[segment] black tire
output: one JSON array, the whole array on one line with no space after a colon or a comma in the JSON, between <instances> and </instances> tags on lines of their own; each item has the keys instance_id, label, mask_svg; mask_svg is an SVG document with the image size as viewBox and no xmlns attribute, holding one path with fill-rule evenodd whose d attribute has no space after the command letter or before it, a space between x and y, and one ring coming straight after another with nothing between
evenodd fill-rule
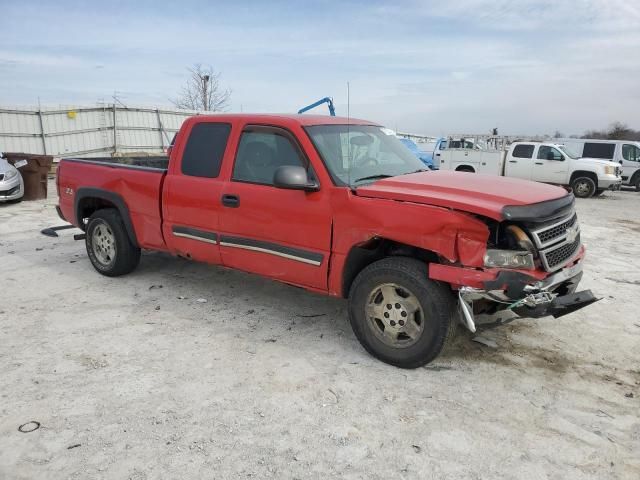
<instances>
[{"instance_id":1,"label":"black tire","mask_svg":"<svg viewBox=\"0 0 640 480\"><path fill-rule=\"evenodd\" d=\"M597 189L593 195L594 197L598 197L602 195L605 191L605 189Z\"/></svg>"},{"instance_id":2,"label":"black tire","mask_svg":"<svg viewBox=\"0 0 640 480\"><path fill-rule=\"evenodd\" d=\"M132 244L120 215L115 209L101 209L92 214L87 225L85 244L90 261L96 270L103 275L113 277L129 273L137 267L141 254L141 250ZM113 245L112 255L107 256L103 254L102 246L97 244L98 239L95 235L97 229L107 231L109 235L109 246Z\"/></svg>"},{"instance_id":3,"label":"black tire","mask_svg":"<svg viewBox=\"0 0 640 480\"><path fill-rule=\"evenodd\" d=\"M472 167L464 166L462 167L460 167L455 170L456 172L460 172L475 173L475 171Z\"/></svg>"},{"instance_id":4,"label":"black tire","mask_svg":"<svg viewBox=\"0 0 640 480\"><path fill-rule=\"evenodd\" d=\"M578 176L571 181L571 187L575 196L579 198L589 198L594 195L597 189L597 186L595 182L591 177L585 176Z\"/></svg>"},{"instance_id":5,"label":"black tire","mask_svg":"<svg viewBox=\"0 0 640 480\"><path fill-rule=\"evenodd\" d=\"M435 359L454 336L458 321L458 313L451 290L445 285L428 279L427 265L422 261L405 257L389 257L373 263L361 271L352 284L349 295L349 316L352 329L362 345L370 354L386 363L402 368L416 368L424 365ZM423 324L421 332L413 344L394 347L379 338L375 330L382 321L368 317L366 311L373 293L379 286L393 284L409 292L417 299L424 314L421 320Z\"/></svg>"},{"instance_id":6,"label":"black tire","mask_svg":"<svg viewBox=\"0 0 640 480\"><path fill-rule=\"evenodd\" d=\"M640 174L636 174L632 182L631 183L635 188L636 192L640 192Z\"/></svg>"}]
</instances>

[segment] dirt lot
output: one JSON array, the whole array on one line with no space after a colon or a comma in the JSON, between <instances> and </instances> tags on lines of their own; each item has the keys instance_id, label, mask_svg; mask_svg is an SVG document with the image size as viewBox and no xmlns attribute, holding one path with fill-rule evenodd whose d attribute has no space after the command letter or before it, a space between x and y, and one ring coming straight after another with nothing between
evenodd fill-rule
<instances>
[{"instance_id":1,"label":"dirt lot","mask_svg":"<svg viewBox=\"0 0 640 480\"><path fill-rule=\"evenodd\" d=\"M40 228L61 223L54 210L56 199L0 207L0 479L292 478L445 479L640 479L640 231L640 194L631 191L606 194L603 198L577 201L589 255L583 286L603 297L602 302L559 320L520 321L482 334L498 345L494 348L471 341L472 335L461 333L452 349L428 367L410 371L390 367L368 356L350 332L344 302L241 273L189 262L154 253L146 253L137 272L114 280L95 273L86 256L83 242L73 242L71 229L52 240L39 234ZM30 433L19 433L18 426L30 421L40 422L40 428Z\"/></svg>"}]
</instances>

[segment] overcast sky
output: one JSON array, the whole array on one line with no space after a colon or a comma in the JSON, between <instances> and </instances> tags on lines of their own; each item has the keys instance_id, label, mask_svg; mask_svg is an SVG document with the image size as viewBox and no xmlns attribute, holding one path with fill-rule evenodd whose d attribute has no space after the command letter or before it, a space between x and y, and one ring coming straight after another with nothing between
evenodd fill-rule
<instances>
[{"instance_id":1,"label":"overcast sky","mask_svg":"<svg viewBox=\"0 0 640 480\"><path fill-rule=\"evenodd\" d=\"M110 102L115 90L125 104L165 106L187 78L186 67L196 63L210 64L222 74L222 83L233 89L231 111L291 112L324 96L334 97L339 115L346 115L347 81L351 84L351 115L376 121L400 130L428 134L476 133L499 127L504 134L579 133L589 128L601 128L618 119L640 130L640 0L576 0L572 1L462 0L408 1L347 0L306 2L255 1L164 1L110 2L0 0L0 105L34 105L39 99L43 105L92 104L101 100Z\"/></svg>"}]
</instances>

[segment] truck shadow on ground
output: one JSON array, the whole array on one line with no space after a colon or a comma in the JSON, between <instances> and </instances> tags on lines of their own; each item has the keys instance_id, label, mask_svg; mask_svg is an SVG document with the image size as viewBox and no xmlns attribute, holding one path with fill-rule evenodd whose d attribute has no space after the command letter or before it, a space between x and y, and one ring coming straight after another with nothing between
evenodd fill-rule
<instances>
[{"instance_id":1,"label":"truck shadow on ground","mask_svg":"<svg viewBox=\"0 0 640 480\"><path fill-rule=\"evenodd\" d=\"M203 264L173 257L162 253L150 252L144 254L140 267L132 275L149 278L153 284L166 284L164 294L178 295L186 291L192 297L201 297L221 305L234 305L241 320L246 312L264 312L262 323L270 323L269 328L289 328L293 324L298 325L293 334L317 336L319 331L325 332L327 339L337 336L348 339L350 347L357 351L361 349L350 328L345 300L321 295L259 276L222 267ZM451 364L463 363L481 363L523 370L530 368L542 369L558 374L564 374L582 362L559 349L531 346L511 341L514 334L535 337L541 327L536 322L519 321L487 331L499 342L498 348L490 348L471 340L476 336L460 325L456 338L435 362Z\"/></svg>"}]
</instances>

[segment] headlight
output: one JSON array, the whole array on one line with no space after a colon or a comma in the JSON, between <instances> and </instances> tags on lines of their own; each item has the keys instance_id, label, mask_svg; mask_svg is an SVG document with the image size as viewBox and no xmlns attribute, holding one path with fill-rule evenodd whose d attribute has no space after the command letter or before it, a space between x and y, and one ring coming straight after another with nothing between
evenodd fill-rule
<instances>
[{"instance_id":1,"label":"headlight","mask_svg":"<svg viewBox=\"0 0 640 480\"><path fill-rule=\"evenodd\" d=\"M484 265L488 267L512 268L519 269L535 269L533 255L527 251L492 249L488 249L484 257Z\"/></svg>"},{"instance_id":2,"label":"headlight","mask_svg":"<svg viewBox=\"0 0 640 480\"><path fill-rule=\"evenodd\" d=\"M15 170L10 170L5 173L5 180L8 180L13 178L18 175L16 174L19 173Z\"/></svg>"},{"instance_id":3,"label":"headlight","mask_svg":"<svg viewBox=\"0 0 640 480\"><path fill-rule=\"evenodd\" d=\"M605 174L608 175L615 175L616 167L612 166L605 166Z\"/></svg>"}]
</instances>

